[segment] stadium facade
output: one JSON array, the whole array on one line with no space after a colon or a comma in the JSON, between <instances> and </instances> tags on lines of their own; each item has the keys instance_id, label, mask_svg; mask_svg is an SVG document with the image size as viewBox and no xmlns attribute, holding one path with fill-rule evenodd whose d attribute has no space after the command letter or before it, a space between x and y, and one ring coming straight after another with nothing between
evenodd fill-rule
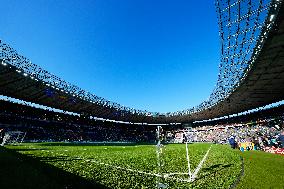
<instances>
[{"instance_id":1,"label":"stadium facade","mask_svg":"<svg viewBox=\"0 0 284 189\"><path fill-rule=\"evenodd\" d=\"M204 120L238 113L270 104L284 99L284 27L284 7L281 0L237 0L233 1L223 0L216 0L216 10L218 18L220 39L221 43L221 54L219 68L219 73L216 86L209 98L196 107L176 112L161 113L138 110L123 106L117 103L106 100L65 81L34 64L27 58L21 55L14 49L3 41L0 41L0 94L9 97L61 110L75 113L85 117L91 117L102 118L109 121L118 121L130 123L164 124L179 123L186 123L200 120Z\"/></svg>"}]
</instances>

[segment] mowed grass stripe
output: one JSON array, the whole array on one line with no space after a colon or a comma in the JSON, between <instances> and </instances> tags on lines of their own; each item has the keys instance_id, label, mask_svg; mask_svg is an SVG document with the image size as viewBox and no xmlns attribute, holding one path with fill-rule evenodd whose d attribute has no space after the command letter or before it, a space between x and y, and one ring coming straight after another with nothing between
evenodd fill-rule
<instances>
[{"instance_id":1,"label":"mowed grass stripe","mask_svg":"<svg viewBox=\"0 0 284 189\"><path fill-rule=\"evenodd\" d=\"M242 157L243 156L245 169L244 174L236 188L239 189L247 188L250 189L284 189L284 156L282 155L273 154L260 151L250 151L248 152L242 152L244 153L239 152Z\"/></svg>"},{"instance_id":2,"label":"mowed grass stripe","mask_svg":"<svg viewBox=\"0 0 284 189\"><path fill-rule=\"evenodd\" d=\"M97 183L93 182L89 182L88 180L71 173L63 170L52 165L41 162L34 158L30 158L29 156L17 153L13 150L4 147L0 147L0 181L1 185L0 188L7 189L55 189L78 188L83 189L92 188L105 189L106 187Z\"/></svg>"},{"instance_id":3,"label":"mowed grass stripe","mask_svg":"<svg viewBox=\"0 0 284 189\"><path fill-rule=\"evenodd\" d=\"M89 180L98 182L110 188L152 188L156 186L156 176L143 174L142 172L153 174L158 174L156 159L156 149L155 145L119 146L101 146L97 145L93 146L87 145L69 145L65 143L37 143L31 143L18 146L9 146L9 148L14 149L23 154L35 157L41 161L57 167L68 172L73 173ZM230 188L234 183L238 177L241 171L241 166L240 155L244 156L245 173L236 188L283 188L284 158L282 156L260 152L248 152L242 153L237 150L232 150L226 145L212 145L212 149L199 174L197 179L193 184L175 181L189 178L186 174L176 174L171 176L177 180L167 179L163 181L171 188ZM164 165L161 170L163 174L180 173L185 173L188 171L184 144L171 144L164 147L162 158L164 161ZM211 144L197 144L189 144L189 153L192 170L196 167L208 149ZM102 164L95 163L91 161L101 162ZM114 167L120 167L123 169L117 169ZM134 171L125 170L130 169ZM103 165L107 164L111 166Z\"/></svg>"},{"instance_id":4,"label":"mowed grass stripe","mask_svg":"<svg viewBox=\"0 0 284 189\"><path fill-rule=\"evenodd\" d=\"M157 174L156 151L155 145L123 146L109 146L69 145L63 142L60 147L57 142L56 145L52 143L38 143L36 144L24 144L20 146L9 146L9 148L14 149L21 153L35 157L41 161L55 166L66 171L79 175L92 181L96 181L111 188L153 188L156 184L156 177L139 173L138 171L135 173L92 163L85 160L94 160L116 166ZM229 188L233 183L240 171L240 167L239 155L227 146L217 145L213 145L212 149L201 171L198 179L192 184L167 180L163 181L171 188L186 188L190 187L197 188L217 188L215 187ZM187 168L186 157L184 144L171 144L164 147L163 158L165 163L162 169L162 173L187 173ZM195 168L206 152L211 144L191 144L189 147L189 154L192 165ZM187 178L187 175L174 175L180 179Z\"/></svg>"}]
</instances>

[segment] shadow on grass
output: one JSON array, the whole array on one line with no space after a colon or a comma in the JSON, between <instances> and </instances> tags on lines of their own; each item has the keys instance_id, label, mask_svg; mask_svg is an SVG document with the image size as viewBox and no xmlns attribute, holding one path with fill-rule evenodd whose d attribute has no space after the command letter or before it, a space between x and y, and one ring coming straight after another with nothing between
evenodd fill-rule
<instances>
[{"instance_id":1,"label":"shadow on grass","mask_svg":"<svg viewBox=\"0 0 284 189\"><path fill-rule=\"evenodd\" d=\"M14 150L17 151L35 151L48 150L45 148L46 149L43 148L39 148L37 149L33 148L35 149L31 148L18 148Z\"/></svg>"},{"instance_id":2,"label":"shadow on grass","mask_svg":"<svg viewBox=\"0 0 284 189\"><path fill-rule=\"evenodd\" d=\"M209 167L205 168L202 169L203 172L204 170L206 173L200 177L199 177L195 180L200 180L206 177L215 175L217 173L222 170L232 166L233 164L216 164Z\"/></svg>"},{"instance_id":3,"label":"shadow on grass","mask_svg":"<svg viewBox=\"0 0 284 189\"><path fill-rule=\"evenodd\" d=\"M42 142L44 143L38 142L40 143L34 143L37 144L40 146L130 146L147 145L157 145L157 143L153 142L117 142L81 142ZM163 145L173 144L178 145L185 145L185 143L163 143ZM188 145L193 145L196 143L188 143Z\"/></svg>"},{"instance_id":4,"label":"shadow on grass","mask_svg":"<svg viewBox=\"0 0 284 189\"><path fill-rule=\"evenodd\" d=\"M79 160L81 159L70 158L66 156L58 156L54 157L37 157L37 159L41 160L39 161L50 162L54 162L63 161L65 162L70 161Z\"/></svg>"},{"instance_id":5,"label":"shadow on grass","mask_svg":"<svg viewBox=\"0 0 284 189\"><path fill-rule=\"evenodd\" d=\"M87 189L91 188L106 189L107 187L96 182L88 180L84 178L71 173L65 171L49 164L41 162L39 159L30 157L16 152L16 151L2 147L0 147L0 178L1 188L26 189L78 189Z\"/></svg>"},{"instance_id":6,"label":"shadow on grass","mask_svg":"<svg viewBox=\"0 0 284 189\"><path fill-rule=\"evenodd\" d=\"M114 143L116 142L110 143L112 142L108 143L104 143L98 142L99 143L93 142L88 143L66 142L53 142L49 143L37 143L41 146L128 146L145 145L152 145L155 143Z\"/></svg>"},{"instance_id":7,"label":"shadow on grass","mask_svg":"<svg viewBox=\"0 0 284 189\"><path fill-rule=\"evenodd\" d=\"M220 169L229 167L233 165L234 164L224 164L226 165L220 164L216 164L209 167L205 168L203 168L203 171L207 171L212 172L214 170L220 170Z\"/></svg>"}]
</instances>

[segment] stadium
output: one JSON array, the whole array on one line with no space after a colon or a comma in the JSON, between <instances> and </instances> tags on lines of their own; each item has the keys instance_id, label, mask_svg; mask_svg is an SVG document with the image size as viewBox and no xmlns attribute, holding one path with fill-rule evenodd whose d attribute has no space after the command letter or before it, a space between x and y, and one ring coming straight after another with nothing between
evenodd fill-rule
<instances>
[{"instance_id":1,"label":"stadium","mask_svg":"<svg viewBox=\"0 0 284 189\"><path fill-rule=\"evenodd\" d=\"M220 53L217 82L208 98L196 106L178 111L162 113L128 107L101 97L47 71L21 53L21 49L16 49L4 40L0 39L0 181L0 188L30 189L37 188L51 189L104 188L231 188L272 188L279 189L284 188L284 5L283 0L214 0L219 31Z\"/></svg>"}]
</instances>

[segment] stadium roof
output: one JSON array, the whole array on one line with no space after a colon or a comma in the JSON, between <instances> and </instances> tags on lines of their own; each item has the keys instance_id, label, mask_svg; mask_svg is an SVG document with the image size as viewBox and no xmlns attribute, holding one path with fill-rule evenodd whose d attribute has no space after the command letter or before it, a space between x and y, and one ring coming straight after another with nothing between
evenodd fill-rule
<instances>
[{"instance_id":1,"label":"stadium roof","mask_svg":"<svg viewBox=\"0 0 284 189\"><path fill-rule=\"evenodd\" d=\"M196 107L177 112L163 113L157 113L138 110L122 106L118 103L114 103L90 93L59 78L42 69L23 56L20 55L12 48L1 40L0 45L0 58L1 62L0 67L0 94L27 101L71 112L113 120L143 123L165 123L188 122L213 118L237 113L269 104L283 99L284 95L284 49L284 9L282 1L251 1L242 1L247 4L241 5L240 1L233 1L228 5L227 1L220 0L216 2L220 31L221 42L222 42L220 70L216 87L208 99Z\"/></svg>"}]
</instances>

